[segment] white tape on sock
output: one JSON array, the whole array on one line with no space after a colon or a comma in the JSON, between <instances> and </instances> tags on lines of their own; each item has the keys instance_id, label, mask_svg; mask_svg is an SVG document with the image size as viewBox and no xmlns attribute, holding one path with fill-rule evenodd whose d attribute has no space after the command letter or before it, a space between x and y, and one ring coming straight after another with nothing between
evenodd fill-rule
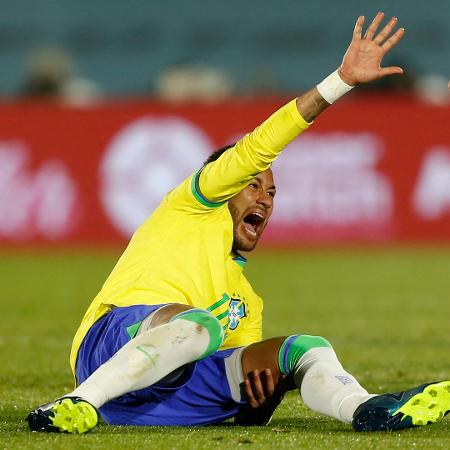
<instances>
[{"instance_id":1,"label":"white tape on sock","mask_svg":"<svg viewBox=\"0 0 450 450\"><path fill-rule=\"evenodd\" d=\"M339 75L338 70L336 70L316 86L320 94L329 104L333 104L337 100L351 90L354 86L349 85L343 81Z\"/></svg>"}]
</instances>

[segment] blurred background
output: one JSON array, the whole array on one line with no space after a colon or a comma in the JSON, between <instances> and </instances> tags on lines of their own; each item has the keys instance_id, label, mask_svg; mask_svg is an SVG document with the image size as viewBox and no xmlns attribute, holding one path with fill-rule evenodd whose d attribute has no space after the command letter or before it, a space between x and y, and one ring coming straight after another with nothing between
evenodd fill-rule
<instances>
[{"instance_id":1,"label":"blurred background","mask_svg":"<svg viewBox=\"0 0 450 450\"><path fill-rule=\"evenodd\" d=\"M357 15L364 14L369 22L378 10L397 17L406 30L406 36L386 58L385 65L402 65L406 74L359 87L324 113L305 134L294 140L273 166L277 190L275 211L259 249L250 258L245 272L265 302L265 336L305 333L323 335L332 341L343 361L373 393L448 376L450 370L448 324L450 303L450 100L447 85L450 74L450 2L446 0L313 0L182 1L178 0L17 0L3 3L0 18L0 313L0 389L3 438L16 449L15 433L22 433L24 448L32 448L23 420L28 409L71 389L72 379L67 362L71 340L84 312L134 232L170 190L199 167L212 150L236 141L286 102L318 83L338 66L350 40Z\"/></svg>"},{"instance_id":2,"label":"blurred background","mask_svg":"<svg viewBox=\"0 0 450 450\"><path fill-rule=\"evenodd\" d=\"M407 31L405 38L386 58L385 64L402 65L406 75L386 78L358 89L322 116L305 136L294 141L275 165L279 193L275 215L265 238L265 245L287 247L314 244L450 241L450 138L448 125L450 98L447 83L450 72L450 4L444 0L429 1L327 1L301 2L288 0L239 2L154 0L110 1L20 0L4 5L0 21L0 243L7 245L60 245L123 244L157 205L165 193L196 169L212 150L234 141L253 128L286 101L316 84L339 65L358 15L365 14L368 23L379 9L389 17L396 14Z\"/></svg>"},{"instance_id":3,"label":"blurred background","mask_svg":"<svg viewBox=\"0 0 450 450\"><path fill-rule=\"evenodd\" d=\"M345 0L338 2L319 0L313 2L252 0L244 2L233 0L227 2L200 0L185 2L174 0L132 0L126 3L117 1L19 0L4 5L0 23L1 34L0 45L0 92L5 96L38 95L39 90L50 93L52 84L62 83L62 93L68 95L75 92L106 97L156 95L174 96L174 92L167 92L168 83L183 79L186 83L200 77L204 89L220 84L220 94L268 94L284 92L292 93L310 87L337 65L348 41L357 15L361 13L370 18L379 10L385 11L387 16L397 15L408 32L399 50L388 58L407 67L407 77L391 79L387 84L400 84L405 88L419 87L416 82L430 76L446 78L449 73L450 33L448 19L450 6L447 0L436 0L431 4L424 0L369 1Z\"/></svg>"}]
</instances>

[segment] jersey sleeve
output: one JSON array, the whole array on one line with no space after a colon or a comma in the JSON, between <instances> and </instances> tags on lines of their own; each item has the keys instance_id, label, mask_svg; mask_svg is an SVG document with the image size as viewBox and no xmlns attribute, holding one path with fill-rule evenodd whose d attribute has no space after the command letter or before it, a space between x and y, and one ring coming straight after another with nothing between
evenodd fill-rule
<instances>
[{"instance_id":1,"label":"jersey sleeve","mask_svg":"<svg viewBox=\"0 0 450 450\"><path fill-rule=\"evenodd\" d=\"M307 129L309 125L299 113L295 99L277 111L252 132L243 137L234 147L225 152L215 161L208 164L195 175L193 182L194 194L198 200L206 206L213 207L226 201L242 190L255 176L269 168L281 151L296 137L302 132Z\"/></svg>"},{"instance_id":2,"label":"jersey sleeve","mask_svg":"<svg viewBox=\"0 0 450 450\"><path fill-rule=\"evenodd\" d=\"M255 176L269 168L284 147L302 132L308 128L310 124L303 119L298 110L295 99L277 111L252 132L246 135L231 148L223 153L216 161L211 162L187 179L177 188L169 194L168 200L184 209L199 209L206 211L219 207L236 194L246 187Z\"/></svg>"}]
</instances>

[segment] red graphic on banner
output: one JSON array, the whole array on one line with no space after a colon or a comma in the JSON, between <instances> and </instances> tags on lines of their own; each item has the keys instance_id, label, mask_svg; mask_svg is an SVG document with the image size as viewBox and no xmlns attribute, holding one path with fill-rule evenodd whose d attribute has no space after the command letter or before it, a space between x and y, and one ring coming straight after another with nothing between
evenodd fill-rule
<instances>
[{"instance_id":1,"label":"red graphic on banner","mask_svg":"<svg viewBox=\"0 0 450 450\"><path fill-rule=\"evenodd\" d=\"M256 100L207 105L170 106L151 101L111 103L80 109L50 104L13 103L0 105L0 241L4 243L124 243L132 232L156 207L166 193L199 167L210 151L234 141L230 136L241 136L255 127L281 105L282 101ZM300 245L312 243L426 241L450 242L450 130L447 126L450 107L427 105L408 97L382 97L374 95L345 99L326 111L307 132L289 145L273 166L277 191L274 214L263 239L265 245Z\"/></svg>"},{"instance_id":2,"label":"red graphic on banner","mask_svg":"<svg viewBox=\"0 0 450 450\"><path fill-rule=\"evenodd\" d=\"M151 118L145 117L132 122L118 132L108 146L100 166L101 190L101 200L113 224L126 236L130 236L135 230L159 204L164 195L182 180L198 169L200 162L207 158L213 145L202 130L179 118Z\"/></svg>"},{"instance_id":3,"label":"red graphic on banner","mask_svg":"<svg viewBox=\"0 0 450 450\"><path fill-rule=\"evenodd\" d=\"M2 141L0 145L0 238L19 241L32 239L40 236L50 240L64 239L70 232L76 224L76 185L67 172L63 162L49 159L34 171L29 170L30 152L25 143L18 141Z\"/></svg>"},{"instance_id":4,"label":"red graphic on banner","mask_svg":"<svg viewBox=\"0 0 450 450\"><path fill-rule=\"evenodd\" d=\"M394 194L390 180L377 167L384 154L384 143L373 133L327 133L323 134L312 131L290 144L274 165L277 188L277 206L273 214L271 226L276 233L276 227L284 227L287 241L295 234L300 238L306 234L310 239L331 240L341 237L387 238L391 235L394 204Z\"/></svg>"}]
</instances>

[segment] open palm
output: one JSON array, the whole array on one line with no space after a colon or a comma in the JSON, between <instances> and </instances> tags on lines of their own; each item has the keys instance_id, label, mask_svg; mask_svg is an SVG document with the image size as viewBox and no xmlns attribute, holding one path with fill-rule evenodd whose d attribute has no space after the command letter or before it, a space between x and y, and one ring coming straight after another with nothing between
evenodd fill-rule
<instances>
[{"instance_id":1,"label":"open palm","mask_svg":"<svg viewBox=\"0 0 450 450\"><path fill-rule=\"evenodd\" d=\"M387 52L397 45L404 34L404 29L400 28L392 33L397 23L397 18L393 17L383 28L378 34L377 30L383 20L384 14L380 12L375 17L363 37L362 30L365 20L364 16L360 16L357 20L354 31L352 40L349 47L344 55L342 63L339 69L339 73L344 82L350 85L356 85L360 83L364 83L381 78L388 75L399 74L403 73L403 69L397 66L381 67L382 61Z\"/></svg>"}]
</instances>

